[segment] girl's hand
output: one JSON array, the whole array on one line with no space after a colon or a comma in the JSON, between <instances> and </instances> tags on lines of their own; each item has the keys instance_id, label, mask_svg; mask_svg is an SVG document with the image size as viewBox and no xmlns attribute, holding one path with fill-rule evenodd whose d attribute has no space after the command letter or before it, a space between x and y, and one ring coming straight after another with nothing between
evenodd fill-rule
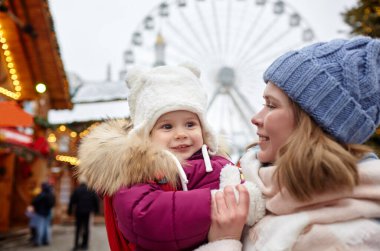
<instances>
[{"instance_id":1,"label":"girl's hand","mask_svg":"<svg viewBox=\"0 0 380 251\"><path fill-rule=\"evenodd\" d=\"M239 185L236 187L239 193L239 201L236 200L234 193L233 187L229 186L225 188L223 193L218 191L212 199L212 203L211 216L212 221L208 236L209 243L210 242L222 239L231 239L240 240L243 228L247 218L249 206L249 195L247 190L243 185Z\"/></svg>"}]
</instances>

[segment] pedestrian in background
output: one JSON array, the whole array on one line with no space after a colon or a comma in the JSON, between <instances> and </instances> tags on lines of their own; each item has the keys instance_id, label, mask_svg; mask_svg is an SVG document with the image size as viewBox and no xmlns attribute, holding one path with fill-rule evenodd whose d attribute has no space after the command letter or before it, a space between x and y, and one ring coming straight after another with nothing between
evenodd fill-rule
<instances>
[{"instance_id":1,"label":"pedestrian in background","mask_svg":"<svg viewBox=\"0 0 380 251\"><path fill-rule=\"evenodd\" d=\"M47 182L41 183L41 192L34 198L32 202L32 206L34 207L36 224L36 237L34 242L34 246L49 245L51 241L51 227L50 229L52 214L52 209L55 204L55 197L53 193L52 188Z\"/></svg>"},{"instance_id":2,"label":"pedestrian in background","mask_svg":"<svg viewBox=\"0 0 380 251\"><path fill-rule=\"evenodd\" d=\"M68 214L71 215L75 212L75 223L76 225L74 246L73 250L88 250L88 243L90 232L89 225L90 215L92 212L97 213L99 212L99 202L98 197L95 192L88 189L87 182L83 177L79 177L79 185L74 191L70 199L68 211ZM81 234L81 243L79 246L79 240Z\"/></svg>"},{"instance_id":3,"label":"pedestrian in background","mask_svg":"<svg viewBox=\"0 0 380 251\"><path fill-rule=\"evenodd\" d=\"M36 241L38 221L38 217L37 217L33 206L29 205L26 210L25 213L25 214L29 219L30 238L30 242L34 244Z\"/></svg>"}]
</instances>

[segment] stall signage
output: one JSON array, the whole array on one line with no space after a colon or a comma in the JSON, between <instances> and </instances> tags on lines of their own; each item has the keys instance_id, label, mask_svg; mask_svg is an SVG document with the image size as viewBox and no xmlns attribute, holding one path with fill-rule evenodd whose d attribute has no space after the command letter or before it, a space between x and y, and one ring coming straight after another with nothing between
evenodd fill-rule
<instances>
[{"instance_id":1,"label":"stall signage","mask_svg":"<svg viewBox=\"0 0 380 251\"><path fill-rule=\"evenodd\" d=\"M33 140L32 136L19 132L17 130L5 128L0 128L0 141L3 141L9 143L18 144L26 146L30 146L32 144Z\"/></svg>"}]
</instances>

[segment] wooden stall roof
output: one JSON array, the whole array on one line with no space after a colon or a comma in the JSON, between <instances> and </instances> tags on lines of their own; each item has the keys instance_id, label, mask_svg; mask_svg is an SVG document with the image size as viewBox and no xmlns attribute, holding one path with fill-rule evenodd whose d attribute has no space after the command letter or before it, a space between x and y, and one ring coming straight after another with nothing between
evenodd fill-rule
<instances>
[{"instance_id":1,"label":"wooden stall roof","mask_svg":"<svg viewBox=\"0 0 380 251\"><path fill-rule=\"evenodd\" d=\"M71 109L72 105L69 92L69 87L67 77L64 69L56 36L52 17L49 8L47 0L5 0L2 4L2 11L0 11L0 22L4 31L17 71L22 89L19 100L27 100L36 99L38 96L34 89L35 84L39 82L45 83L47 87L47 92L51 109Z\"/></svg>"},{"instance_id":2,"label":"wooden stall roof","mask_svg":"<svg viewBox=\"0 0 380 251\"><path fill-rule=\"evenodd\" d=\"M0 123L0 127L16 127L20 126L27 127L31 127L33 124L33 116L29 114L19 107L15 102L11 101L7 101L3 102L0 102L0 116L1 118Z\"/></svg>"}]
</instances>

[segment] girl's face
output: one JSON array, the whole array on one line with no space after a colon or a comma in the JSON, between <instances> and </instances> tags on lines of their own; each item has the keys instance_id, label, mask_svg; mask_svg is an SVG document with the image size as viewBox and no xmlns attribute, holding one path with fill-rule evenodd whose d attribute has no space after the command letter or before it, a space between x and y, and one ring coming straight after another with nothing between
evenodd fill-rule
<instances>
[{"instance_id":1,"label":"girl's face","mask_svg":"<svg viewBox=\"0 0 380 251\"><path fill-rule=\"evenodd\" d=\"M189 158L202 147L203 143L202 128L198 116L194 113L188 111L180 110L163 114L156 122L151 132L151 140L156 143L175 154L178 159L182 163Z\"/></svg>"},{"instance_id":2,"label":"girl's face","mask_svg":"<svg viewBox=\"0 0 380 251\"><path fill-rule=\"evenodd\" d=\"M290 100L286 94L283 91L273 84L269 82L266 87L263 95L265 102L264 106L259 113L254 116L251 120L252 123L257 126L257 134L259 137L259 143L260 149L258 156L259 161L263 163L273 163L275 162L278 151L285 143L294 130L295 126L295 120L294 111Z\"/></svg>"}]
</instances>

